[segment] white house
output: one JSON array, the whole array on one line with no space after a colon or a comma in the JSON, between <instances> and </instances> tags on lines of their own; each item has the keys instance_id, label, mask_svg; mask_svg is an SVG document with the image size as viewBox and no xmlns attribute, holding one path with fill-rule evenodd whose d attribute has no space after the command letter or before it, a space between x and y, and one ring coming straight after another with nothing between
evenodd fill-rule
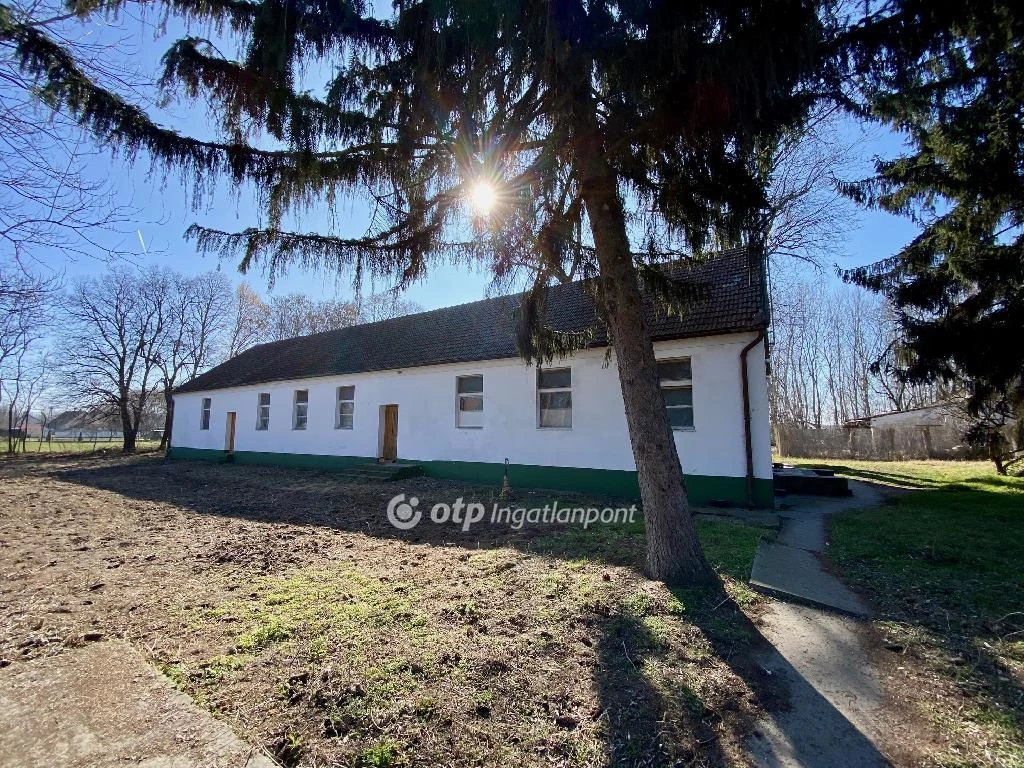
<instances>
[{"instance_id":1,"label":"white house","mask_svg":"<svg viewBox=\"0 0 1024 768\"><path fill-rule=\"evenodd\" d=\"M616 367L602 332L596 332L591 347L539 369L524 363L517 353L515 314L521 298L513 295L257 346L188 382L176 391L171 454L173 458L222 460L229 453L235 462L343 469L383 459L415 463L429 476L498 485L508 458L512 486L639 496ZM698 504L716 500L769 507L773 500L764 334L767 320L763 282L740 249L676 271L672 275L702 287L683 315L671 316L649 304L646 309L668 409L691 498ZM547 302L548 323L556 330L579 331L600 325L582 283L550 287ZM746 398L741 373L747 374Z\"/></svg>"}]
</instances>

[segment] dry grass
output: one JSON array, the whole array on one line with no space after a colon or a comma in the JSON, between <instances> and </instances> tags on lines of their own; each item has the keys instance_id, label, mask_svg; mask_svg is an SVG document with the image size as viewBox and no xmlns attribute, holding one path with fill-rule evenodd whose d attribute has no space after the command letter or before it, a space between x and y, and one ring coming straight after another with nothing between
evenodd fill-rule
<instances>
[{"instance_id":1,"label":"dry grass","mask_svg":"<svg viewBox=\"0 0 1024 768\"><path fill-rule=\"evenodd\" d=\"M100 457L9 461L0 466L0 545L6 563L0 593L0 654L15 661L59 652L92 631L124 637L139 645L180 687L286 764L326 766L469 765L743 765L743 742L763 708L777 706L780 694L749 653L760 640L755 625L759 600L732 579L746 577L761 530L721 523L704 523L701 536L735 600L713 592L673 592L639 574L643 530L637 525L591 530L537 528L518 531L486 525L467 531L425 523L405 534L385 523L385 502L399 490L419 496L426 504L460 495L489 502L494 491L419 478L396 485L342 483L328 473ZM519 504L543 504L543 497L526 495Z\"/></svg>"}]
</instances>

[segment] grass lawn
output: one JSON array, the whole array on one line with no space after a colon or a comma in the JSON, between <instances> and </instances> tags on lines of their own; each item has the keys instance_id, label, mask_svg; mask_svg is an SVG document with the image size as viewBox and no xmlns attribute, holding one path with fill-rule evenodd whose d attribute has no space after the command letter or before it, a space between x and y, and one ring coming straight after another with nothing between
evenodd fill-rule
<instances>
[{"instance_id":1,"label":"grass lawn","mask_svg":"<svg viewBox=\"0 0 1024 768\"><path fill-rule=\"evenodd\" d=\"M760 637L751 621L763 603L743 585L763 529L716 522L700 524L701 537L733 600L713 590L672 591L642 576L643 532L640 524L591 528L479 526L467 531L426 521L405 533L388 525L384 511L391 496L400 491L418 497L424 509L445 499L492 500L497 490L423 478L387 484L341 480L334 473L163 460L156 457L87 456L0 462L0 532L7 564L0 586L0 657L45 663L45 656L81 642L86 632L127 638L184 691L287 766L605 766L744 765L744 742L762 713L786 698L753 657ZM551 498L520 490L514 503L538 507Z\"/></svg>"},{"instance_id":2,"label":"grass lawn","mask_svg":"<svg viewBox=\"0 0 1024 768\"><path fill-rule=\"evenodd\" d=\"M832 521L830 561L853 586L867 595L879 610L877 624L887 647L899 654L902 674L923 693L919 702L925 716L955 738L946 765L1024 765L1024 478L996 476L991 464L980 462L909 461L905 462L797 461L791 463L835 466L839 474L915 490L895 497L892 505L846 514Z\"/></svg>"},{"instance_id":3,"label":"grass lawn","mask_svg":"<svg viewBox=\"0 0 1024 768\"><path fill-rule=\"evenodd\" d=\"M19 444L17 455L45 454L86 453L104 451L120 452L122 447L122 439L108 440L104 439L96 441L86 440L79 442L75 440L55 440L38 442L38 439L28 439L23 453ZM159 447L159 440L140 440L136 442L137 452L154 451ZM6 452L6 439L0 445L0 450Z\"/></svg>"}]
</instances>

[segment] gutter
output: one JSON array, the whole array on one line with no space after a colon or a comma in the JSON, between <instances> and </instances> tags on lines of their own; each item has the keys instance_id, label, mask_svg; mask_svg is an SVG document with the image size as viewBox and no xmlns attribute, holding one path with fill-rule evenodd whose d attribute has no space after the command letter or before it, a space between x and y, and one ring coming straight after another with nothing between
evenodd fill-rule
<instances>
[{"instance_id":1,"label":"gutter","mask_svg":"<svg viewBox=\"0 0 1024 768\"><path fill-rule=\"evenodd\" d=\"M744 426L744 441L746 465L746 480L747 502L748 508L754 508L753 497L754 476L750 403L748 373L748 353L765 339L764 329L758 331L758 335L741 350L740 356Z\"/></svg>"}]
</instances>

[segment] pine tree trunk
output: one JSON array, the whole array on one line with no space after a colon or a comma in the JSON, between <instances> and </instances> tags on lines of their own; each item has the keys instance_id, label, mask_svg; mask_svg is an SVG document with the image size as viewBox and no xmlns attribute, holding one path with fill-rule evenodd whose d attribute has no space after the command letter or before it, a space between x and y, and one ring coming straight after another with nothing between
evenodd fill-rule
<instances>
[{"instance_id":1,"label":"pine tree trunk","mask_svg":"<svg viewBox=\"0 0 1024 768\"><path fill-rule=\"evenodd\" d=\"M647 572L650 577L675 584L698 584L717 583L717 578L705 560L689 507L683 474L659 384L653 347L644 317L639 284L626 231L624 213L615 175L603 157L600 144L593 132L576 147L576 164L596 248L607 321L615 353L628 428L639 481L647 538Z\"/></svg>"},{"instance_id":2,"label":"pine tree trunk","mask_svg":"<svg viewBox=\"0 0 1024 768\"><path fill-rule=\"evenodd\" d=\"M1003 463L1003 459L1001 441L997 432L989 438L989 450L990 460L994 463L997 474L1004 477L1007 473Z\"/></svg>"}]
</instances>

